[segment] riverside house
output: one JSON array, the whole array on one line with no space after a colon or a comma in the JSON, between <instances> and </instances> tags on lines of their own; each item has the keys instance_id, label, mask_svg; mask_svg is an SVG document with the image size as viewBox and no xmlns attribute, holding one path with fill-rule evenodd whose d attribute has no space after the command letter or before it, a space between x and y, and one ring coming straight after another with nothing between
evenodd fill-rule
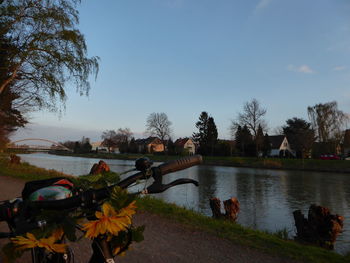
<instances>
[{"instance_id":1,"label":"riverside house","mask_svg":"<svg viewBox=\"0 0 350 263\"><path fill-rule=\"evenodd\" d=\"M189 138L180 138L176 140L174 144L175 144L175 150L177 154L187 154L191 155L195 154L196 147L195 146L194 142Z\"/></svg>"},{"instance_id":2,"label":"riverside house","mask_svg":"<svg viewBox=\"0 0 350 263\"><path fill-rule=\"evenodd\" d=\"M136 145L137 143L137 148L139 153L151 153L164 152L164 148L165 149L164 145L160 139L156 137L150 137L143 139L139 139L135 140Z\"/></svg>"},{"instance_id":3,"label":"riverside house","mask_svg":"<svg viewBox=\"0 0 350 263\"><path fill-rule=\"evenodd\" d=\"M273 157L283 157L296 156L291 148L286 136L282 135L276 135L274 136L269 136L269 138L271 149L270 156Z\"/></svg>"}]
</instances>

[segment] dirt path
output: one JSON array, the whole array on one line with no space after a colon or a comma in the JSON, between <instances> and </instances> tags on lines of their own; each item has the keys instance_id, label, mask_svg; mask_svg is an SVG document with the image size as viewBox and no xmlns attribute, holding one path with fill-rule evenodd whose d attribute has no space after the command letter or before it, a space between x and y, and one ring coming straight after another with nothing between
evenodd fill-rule
<instances>
[{"instance_id":1,"label":"dirt path","mask_svg":"<svg viewBox=\"0 0 350 263\"><path fill-rule=\"evenodd\" d=\"M144 234L145 238L143 242L133 245L131 250L127 252L126 256L117 258L116 262L139 262L172 263L179 262L232 263L237 262L241 263L252 262L256 263L275 262L283 262L290 263L294 261L268 255L253 249L235 245L228 241L214 236L207 233L195 230L191 228L152 214L146 213L138 213L135 218L136 225L145 225L146 229ZM10 199L20 195L22 189L24 184L23 180L0 176L0 200ZM75 262L80 263L86 263L91 253L89 241L85 241L74 245ZM28 253L22 257L18 262L30 262ZM0 231L7 231L6 225L0 222ZM4 244L4 240L0 240L0 247Z\"/></svg>"}]
</instances>

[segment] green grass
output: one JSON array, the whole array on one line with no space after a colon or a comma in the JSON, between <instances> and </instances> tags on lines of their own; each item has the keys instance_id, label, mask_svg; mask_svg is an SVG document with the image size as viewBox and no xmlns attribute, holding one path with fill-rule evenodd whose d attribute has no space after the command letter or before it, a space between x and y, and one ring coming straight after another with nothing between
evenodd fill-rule
<instances>
[{"instance_id":1,"label":"green grass","mask_svg":"<svg viewBox=\"0 0 350 263\"><path fill-rule=\"evenodd\" d=\"M0 155L0 175L3 176L8 176L13 177L20 178L26 181L35 180L46 179L52 177L70 176L63 173L55 171L56 170L48 170L43 168L39 168L31 165L27 163L22 163L18 165L12 164L9 163L6 156L4 155Z\"/></svg>"},{"instance_id":2,"label":"green grass","mask_svg":"<svg viewBox=\"0 0 350 263\"><path fill-rule=\"evenodd\" d=\"M213 234L231 241L236 244L257 249L273 255L277 255L306 262L324 263L333 262L350 262L350 256L345 257L334 252L311 246L302 245L292 241L285 240L277 236L280 234L270 234L265 232L254 230L226 221L213 219L200 214L177 206L173 204L169 204L157 199L147 197L138 199L138 208L170 219Z\"/></svg>"},{"instance_id":3,"label":"green grass","mask_svg":"<svg viewBox=\"0 0 350 263\"><path fill-rule=\"evenodd\" d=\"M226 221L213 219L200 214L157 199L147 197L138 199L138 205L139 209L162 216L200 230L205 231L228 240L236 244L257 249L264 252L274 255L291 258L305 262L316 262L320 263L327 262L350 262L350 254L346 257L324 249L299 244L293 241L289 241L282 239L287 236L281 229L281 233L268 233L251 229ZM56 176L64 176L64 174L55 171L35 167L25 163L14 165L9 164L5 155L0 155L0 175L6 176L10 176L23 179L27 181L32 180L44 179Z\"/></svg>"}]
</instances>

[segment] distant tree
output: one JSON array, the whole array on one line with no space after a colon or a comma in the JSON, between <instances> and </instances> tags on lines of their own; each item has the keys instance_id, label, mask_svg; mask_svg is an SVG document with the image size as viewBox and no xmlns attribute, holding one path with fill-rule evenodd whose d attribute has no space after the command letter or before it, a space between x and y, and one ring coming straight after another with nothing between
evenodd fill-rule
<instances>
[{"instance_id":1,"label":"distant tree","mask_svg":"<svg viewBox=\"0 0 350 263\"><path fill-rule=\"evenodd\" d=\"M218 137L218 133L216 125L213 117L209 117L208 121L207 132L207 148L209 148L207 152L210 152L211 155L214 155L214 150L217 143Z\"/></svg>"},{"instance_id":2,"label":"distant tree","mask_svg":"<svg viewBox=\"0 0 350 263\"><path fill-rule=\"evenodd\" d=\"M259 157L261 155L264 142L264 135L263 130L260 124L258 127L257 134L255 138L256 152L257 157Z\"/></svg>"},{"instance_id":3,"label":"distant tree","mask_svg":"<svg viewBox=\"0 0 350 263\"><path fill-rule=\"evenodd\" d=\"M176 152L176 148L174 143L172 139L170 137L167 143L167 153L171 155L174 155Z\"/></svg>"},{"instance_id":4,"label":"distant tree","mask_svg":"<svg viewBox=\"0 0 350 263\"><path fill-rule=\"evenodd\" d=\"M243 112L238 114L238 116L236 120L232 121L231 127L230 128L233 136L235 134L238 126L244 127L245 126L249 129L254 139L257 135L259 126L265 131L267 126L265 121L263 118L265 115L267 111L266 109L261 107L260 103L255 99L253 99L249 102L246 102L243 107Z\"/></svg>"},{"instance_id":5,"label":"distant tree","mask_svg":"<svg viewBox=\"0 0 350 263\"><path fill-rule=\"evenodd\" d=\"M162 140L163 143L168 139L170 138L171 130L171 122L168 118L168 116L164 113L151 113L148 117L146 123L146 132L152 136L155 136Z\"/></svg>"},{"instance_id":6,"label":"distant tree","mask_svg":"<svg viewBox=\"0 0 350 263\"><path fill-rule=\"evenodd\" d=\"M76 141L74 145L74 146L73 152L76 153L80 153L81 152L80 147L81 149L81 143L78 141Z\"/></svg>"},{"instance_id":7,"label":"distant tree","mask_svg":"<svg viewBox=\"0 0 350 263\"><path fill-rule=\"evenodd\" d=\"M67 140L69 141L59 142L59 143L63 145L69 149L74 150L76 143L75 141L71 141Z\"/></svg>"},{"instance_id":8,"label":"distant tree","mask_svg":"<svg viewBox=\"0 0 350 263\"><path fill-rule=\"evenodd\" d=\"M199 144L199 146L206 144L207 137L206 139L206 137L208 124L208 120L209 116L208 113L203 111L200 115L199 119L196 123L195 125L198 130L199 131L195 133L194 132L192 136L193 140Z\"/></svg>"},{"instance_id":9,"label":"distant tree","mask_svg":"<svg viewBox=\"0 0 350 263\"><path fill-rule=\"evenodd\" d=\"M213 117L210 117L207 112L202 112L199 118L199 119L196 123L196 127L199 131L197 133L193 133L193 140L199 144L199 147L198 152L199 152L204 155L208 155L209 154L213 155L214 153L215 146L217 142L218 136L217 128Z\"/></svg>"},{"instance_id":10,"label":"distant tree","mask_svg":"<svg viewBox=\"0 0 350 263\"><path fill-rule=\"evenodd\" d=\"M269 138L269 136L266 132L264 136L262 151L263 153L264 158L265 157L266 157L270 155L271 151L271 144Z\"/></svg>"},{"instance_id":11,"label":"distant tree","mask_svg":"<svg viewBox=\"0 0 350 263\"><path fill-rule=\"evenodd\" d=\"M118 144L119 150L122 153L128 152L129 150L129 143L133 134L129 128L124 128L126 129L119 128L116 133L115 142Z\"/></svg>"},{"instance_id":12,"label":"distant tree","mask_svg":"<svg viewBox=\"0 0 350 263\"><path fill-rule=\"evenodd\" d=\"M138 147L135 141L135 139L136 138L132 137L129 144L129 152L132 153L138 153Z\"/></svg>"},{"instance_id":13,"label":"distant tree","mask_svg":"<svg viewBox=\"0 0 350 263\"><path fill-rule=\"evenodd\" d=\"M235 135L236 145L236 146L243 156L254 156L255 154L255 145L253 139L253 137L250 132L249 128L245 125L244 124L243 128L240 126L237 127L237 130Z\"/></svg>"},{"instance_id":14,"label":"distant tree","mask_svg":"<svg viewBox=\"0 0 350 263\"><path fill-rule=\"evenodd\" d=\"M349 120L348 116L342 111L338 109L337 101L332 101L324 104L320 103L308 108L308 113L312 126L316 132L317 136L317 140L320 142L339 141L342 136L342 132L345 125Z\"/></svg>"},{"instance_id":15,"label":"distant tree","mask_svg":"<svg viewBox=\"0 0 350 263\"><path fill-rule=\"evenodd\" d=\"M283 131L284 135L286 135L288 140L292 147L296 152L296 156L299 158L305 158L310 152L314 142L315 142L315 133L311 126L311 123L309 123L303 119L295 117L286 121L287 125L283 127Z\"/></svg>"},{"instance_id":16,"label":"distant tree","mask_svg":"<svg viewBox=\"0 0 350 263\"><path fill-rule=\"evenodd\" d=\"M118 146L118 142L116 138L117 137L117 133L113 130L108 130L104 131L101 137L103 141L102 144L102 146L107 147L109 152L111 152L111 149Z\"/></svg>"},{"instance_id":17,"label":"distant tree","mask_svg":"<svg viewBox=\"0 0 350 263\"><path fill-rule=\"evenodd\" d=\"M233 146L231 141L222 140L218 140L216 145L215 148L215 155L218 156L231 156L233 152Z\"/></svg>"},{"instance_id":18,"label":"distant tree","mask_svg":"<svg viewBox=\"0 0 350 263\"><path fill-rule=\"evenodd\" d=\"M80 153L90 153L92 149L92 145L90 143L90 139L85 137L83 137L81 141Z\"/></svg>"}]
</instances>

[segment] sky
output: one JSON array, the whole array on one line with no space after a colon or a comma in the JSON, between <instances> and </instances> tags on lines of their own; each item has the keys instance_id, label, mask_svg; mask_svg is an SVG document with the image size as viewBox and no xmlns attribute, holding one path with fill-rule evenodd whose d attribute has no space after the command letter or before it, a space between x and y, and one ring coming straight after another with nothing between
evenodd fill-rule
<instances>
[{"instance_id":1,"label":"sky","mask_svg":"<svg viewBox=\"0 0 350 263\"><path fill-rule=\"evenodd\" d=\"M89 56L100 56L100 70L97 79L92 78L89 97L79 96L74 87L67 86L68 96L65 110L61 115L43 111L30 114L30 126L17 132L12 139L39 137L59 141L79 139L83 136L90 137L92 141L100 140L101 131L129 127L137 137L143 137L147 116L153 112L165 112L172 123L172 138L190 136L196 131L195 124L201 112L206 111L213 117L218 128L219 138L230 139L229 127L246 102L256 98L267 111L265 118L271 134L289 118L296 117L307 119L307 107L335 100L341 110L350 114L350 2L346 0L166 0L83 0L79 7L80 17L79 29L85 35Z\"/></svg>"}]
</instances>

